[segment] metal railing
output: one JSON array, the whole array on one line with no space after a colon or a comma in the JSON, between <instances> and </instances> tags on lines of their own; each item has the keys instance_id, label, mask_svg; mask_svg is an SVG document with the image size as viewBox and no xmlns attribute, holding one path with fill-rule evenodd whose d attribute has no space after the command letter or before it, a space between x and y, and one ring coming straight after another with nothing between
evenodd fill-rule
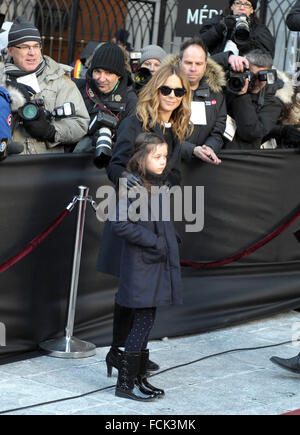
<instances>
[{"instance_id":1,"label":"metal railing","mask_svg":"<svg viewBox=\"0 0 300 435\"><path fill-rule=\"evenodd\" d=\"M146 1L130 0L27 0L3 0L0 7L0 12L5 14L5 21L12 21L16 16L21 15L34 22L41 32L44 48L44 52L58 61L70 64L74 59L78 58L80 53L89 41L110 41L118 30L125 29L129 32L128 42L137 50L150 43L159 44L169 53L177 52L184 38L176 36L175 28L179 3L183 0L150 0ZM258 5L257 12L276 38L276 45L275 64L279 69L290 70L298 57L300 43L298 33L290 32L285 25L285 17L295 0L260 0Z\"/></svg>"}]
</instances>

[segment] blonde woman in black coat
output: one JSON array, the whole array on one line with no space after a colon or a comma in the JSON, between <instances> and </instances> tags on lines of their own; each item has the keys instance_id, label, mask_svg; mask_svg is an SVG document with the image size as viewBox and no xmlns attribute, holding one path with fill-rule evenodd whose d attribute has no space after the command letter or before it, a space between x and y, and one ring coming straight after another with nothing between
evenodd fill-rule
<instances>
[{"instance_id":1,"label":"blonde woman in black coat","mask_svg":"<svg viewBox=\"0 0 300 435\"><path fill-rule=\"evenodd\" d=\"M171 64L167 64L158 70L140 92L136 115L124 119L118 128L117 139L112 158L106 172L110 179L117 187L120 177L127 178L128 187L140 182L135 175L127 171L127 164L132 154L132 146L137 136L143 132L153 132L160 136L168 145L168 160L165 172L165 182L170 186L180 184L181 145L186 135L192 130L190 122L191 92L189 82L186 76L178 67ZM113 339L112 345L106 359L108 370L108 376L110 376L112 367L119 368L125 342L132 325L133 311L130 307L122 307L116 302L114 308ZM98 271L116 276L120 275L120 253L124 241L113 233L110 223L106 222L100 245L100 253L97 266ZM158 365L149 360L147 364L147 370L158 370Z\"/></svg>"}]
</instances>

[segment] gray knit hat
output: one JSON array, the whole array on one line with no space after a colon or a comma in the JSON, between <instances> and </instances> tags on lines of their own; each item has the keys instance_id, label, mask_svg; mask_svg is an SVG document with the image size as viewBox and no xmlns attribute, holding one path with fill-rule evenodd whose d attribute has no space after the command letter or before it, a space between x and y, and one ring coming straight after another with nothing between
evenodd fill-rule
<instances>
[{"instance_id":1,"label":"gray knit hat","mask_svg":"<svg viewBox=\"0 0 300 435\"><path fill-rule=\"evenodd\" d=\"M39 32L37 28L33 24L23 17L17 17L14 21L10 29L8 36L8 47L15 46L23 43L29 41L35 41L41 44L41 37Z\"/></svg>"},{"instance_id":2,"label":"gray knit hat","mask_svg":"<svg viewBox=\"0 0 300 435\"><path fill-rule=\"evenodd\" d=\"M144 62L149 59L156 59L162 62L163 60L167 55L167 54L160 46L156 45L149 45L142 48L140 61L140 65Z\"/></svg>"}]
</instances>

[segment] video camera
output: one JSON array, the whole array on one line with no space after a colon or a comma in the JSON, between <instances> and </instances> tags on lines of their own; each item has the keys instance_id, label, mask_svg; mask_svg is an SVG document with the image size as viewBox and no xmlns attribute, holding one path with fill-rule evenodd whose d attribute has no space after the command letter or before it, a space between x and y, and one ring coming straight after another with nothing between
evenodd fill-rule
<instances>
[{"instance_id":1,"label":"video camera","mask_svg":"<svg viewBox=\"0 0 300 435\"><path fill-rule=\"evenodd\" d=\"M242 72L237 72L230 69L226 75L227 83L227 87L232 93L237 94L244 88L247 78L249 81L248 91L252 88L256 80L262 81L266 81L268 85L269 84L274 84L277 79L277 71L274 69L263 70L259 71L255 74L248 69Z\"/></svg>"},{"instance_id":2,"label":"video camera","mask_svg":"<svg viewBox=\"0 0 300 435\"><path fill-rule=\"evenodd\" d=\"M236 43L241 43L248 40L250 35L249 19L246 14L243 14L239 15L234 15L235 21L236 19L235 27L233 35L233 39L234 39Z\"/></svg>"},{"instance_id":3,"label":"video camera","mask_svg":"<svg viewBox=\"0 0 300 435\"><path fill-rule=\"evenodd\" d=\"M94 163L96 167L100 169L104 167L108 164L112 154L112 138L116 129L118 121L116 117L105 112L99 111L93 119L90 124L88 130L88 135L94 135L98 131L99 135L96 142L94 158Z\"/></svg>"},{"instance_id":4,"label":"video camera","mask_svg":"<svg viewBox=\"0 0 300 435\"><path fill-rule=\"evenodd\" d=\"M75 107L73 103L69 102L63 104L63 105L56 108L51 112L50 112L45 109L44 100L42 99L34 99L24 105L18 109L18 113L21 118L26 121L32 121L38 119L41 113L45 114L47 119L51 120L54 119L60 119L71 116L75 115Z\"/></svg>"}]
</instances>

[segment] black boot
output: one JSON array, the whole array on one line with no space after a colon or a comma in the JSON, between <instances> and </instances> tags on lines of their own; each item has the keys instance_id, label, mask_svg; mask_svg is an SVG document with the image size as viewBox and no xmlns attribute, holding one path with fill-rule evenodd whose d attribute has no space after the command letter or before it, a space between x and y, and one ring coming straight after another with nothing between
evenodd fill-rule
<instances>
[{"instance_id":1,"label":"black boot","mask_svg":"<svg viewBox=\"0 0 300 435\"><path fill-rule=\"evenodd\" d=\"M111 377L112 373L112 368L115 367L118 371L119 369L121 364L121 360L123 352L122 350L115 346L111 346L110 350L106 356L107 374L108 377ZM159 367L156 363L149 360L149 358L148 357L147 367L147 371L155 371L159 369Z\"/></svg>"},{"instance_id":2,"label":"black boot","mask_svg":"<svg viewBox=\"0 0 300 435\"><path fill-rule=\"evenodd\" d=\"M286 359L274 356L270 358L271 362L272 362L277 365L284 369L291 371L291 372L300 374L300 354L298 354L298 355L289 359Z\"/></svg>"},{"instance_id":3,"label":"black boot","mask_svg":"<svg viewBox=\"0 0 300 435\"><path fill-rule=\"evenodd\" d=\"M146 394L142 392L136 384L137 376L140 370L141 352L128 352L124 351L121 360L121 364L118 375L118 379L116 387L115 394L117 396L139 401L143 401L147 402L155 400L157 396L154 394Z\"/></svg>"},{"instance_id":4,"label":"black boot","mask_svg":"<svg viewBox=\"0 0 300 435\"><path fill-rule=\"evenodd\" d=\"M123 352L118 347L112 346L106 356L107 376L110 377L111 377L112 373L112 368L115 367L118 371L120 368L121 364L121 360Z\"/></svg>"},{"instance_id":5,"label":"black boot","mask_svg":"<svg viewBox=\"0 0 300 435\"><path fill-rule=\"evenodd\" d=\"M141 351L141 361L139 374L138 374L136 383L139 387L140 391L146 394L153 394L153 393L158 397L163 397L165 393L162 389L155 387L148 382L147 377L147 370L149 358L149 351L150 350L146 349Z\"/></svg>"}]
</instances>

